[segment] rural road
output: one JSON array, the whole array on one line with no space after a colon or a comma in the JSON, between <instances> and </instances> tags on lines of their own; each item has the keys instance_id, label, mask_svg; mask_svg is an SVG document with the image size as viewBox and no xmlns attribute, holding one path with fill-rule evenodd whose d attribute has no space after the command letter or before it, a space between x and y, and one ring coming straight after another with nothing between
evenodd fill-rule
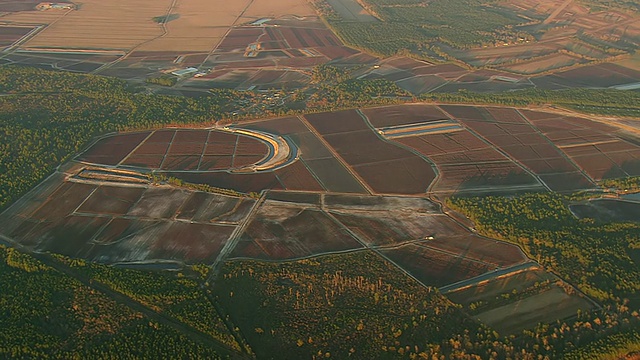
<instances>
[{"instance_id":1,"label":"rural road","mask_svg":"<svg viewBox=\"0 0 640 360\"><path fill-rule=\"evenodd\" d=\"M548 24L552 21L568 6L574 1L572 0L567 0L559 7L550 14L548 18L543 21L543 24Z\"/></svg>"},{"instance_id":2,"label":"rural road","mask_svg":"<svg viewBox=\"0 0 640 360\"><path fill-rule=\"evenodd\" d=\"M540 266L534 262L531 261L519 264L510 267L498 269L480 275L469 279L464 280L451 284L439 288L439 291L444 294L458 290L462 288L474 285L484 281L486 281L515 272L519 272L531 268L539 268Z\"/></svg>"}]
</instances>

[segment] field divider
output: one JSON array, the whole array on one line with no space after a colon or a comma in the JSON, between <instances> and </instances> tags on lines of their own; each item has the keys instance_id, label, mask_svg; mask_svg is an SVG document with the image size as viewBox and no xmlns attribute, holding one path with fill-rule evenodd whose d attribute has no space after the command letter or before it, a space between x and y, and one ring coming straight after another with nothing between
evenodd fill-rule
<instances>
[{"instance_id":1,"label":"field divider","mask_svg":"<svg viewBox=\"0 0 640 360\"><path fill-rule=\"evenodd\" d=\"M169 141L169 145L168 145L158 170L162 170L167 157L173 143L177 134L177 129L174 129L174 132L170 142Z\"/></svg>"},{"instance_id":2,"label":"field divider","mask_svg":"<svg viewBox=\"0 0 640 360\"><path fill-rule=\"evenodd\" d=\"M560 155L568 162L572 165L590 182L595 186L598 187L597 182L588 175L585 170L581 167L575 162L559 147L542 132L539 128L529 121L529 119L521 113L519 109L515 108L515 110L526 122L535 132L550 144L553 148L557 150Z\"/></svg>"},{"instance_id":3,"label":"field divider","mask_svg":"<svg viewBox=\"0 0 640 360\"><path fill-rule=\"evenodd\" d=\"M502 155L535 179L548 191L550 192L552 191L544 181L537 174L527 167L522 164L499 147L495 145L475 131L469 127L465 125L460 122L463 127L470 133L483 142L498 152ZM438 107L441 111L452 119L456 119L451 114L446 111L440 106Z\"/></svg>"},{"instance_id":4,"label":"field divider","mask_svg":"<svg viewBox=\"0 0 640 360\"><path fill-rule=\"evenodd\" d=\"M437 182L441 176L441 172L436 163L426 156L415 149L412 148L403 144L387 138L379 133L370 121L368 117L359 109L355 111L361 116L365 123L381 140L390 144L405 150L417 156L425 161L430 164L435 176L425 190L425 194L430 192L432 188ZM453 122L450 118L445 120L438 120L443 121L449 120ZM462 126L460 123L461 128L462 130ZM444 113L448 116L450 115Z\"/></svg>"},{"instance_id":5,"label":"field divider","mask_svg":"<svg viewBox=\"0 0 640 360\"><path fill-rule=\"evenodd\" d=\"M211 288L214 288L215 281L225 261L231 252L236 246L248 226L252 221L257 211L266 199L267 191L263 190L259 199L254 204L244 220L236 227L227 240L213 264L211 266L210 274L207 281L210 284Z\"/></svg>"},{"instance_id":6,"label":"field divider","mask_svg":"<svg viewBox=\"0 0 640 360\"><path fill-rule=\"evenodd\" d=\"M136 151L156 132L154 129L154 131L150 132L148 136L144 139L133 149L119 162L116 165L116 167L120 166Z\"/></svg>"},{"instance_id":7,"label":"field divider","mask_svg":"<svg viewBox=\"0 0 640 360\"><path fill-rule=\"evenodd\" d=\"M324 138L303 116L298 116L298 119L308 128L310 132L314 134L318 139L341 164L360 184L367 191L369 195L373 195L375 193L361 176L354 170L347 163Z\"/></svg>"},{"instance_id":8,"label":"field divider","mask_svg":"<svg viewBox=\"0 0 640 360\"><path fill-rule=\"evenodd\" d=\"M394 265L398 269L416 282L430 291L436 287L427 286L413 275L398 264L382 253L380 251L377 247L372 246L363 241L358 235L345 225L336 218L332 213L328 211L324 211L326 215L330 217L334 221L338 224L350 235L358 242L362 245L364 249L371 251L375 253L383 259Z\"/></svg>"}]
</instances>

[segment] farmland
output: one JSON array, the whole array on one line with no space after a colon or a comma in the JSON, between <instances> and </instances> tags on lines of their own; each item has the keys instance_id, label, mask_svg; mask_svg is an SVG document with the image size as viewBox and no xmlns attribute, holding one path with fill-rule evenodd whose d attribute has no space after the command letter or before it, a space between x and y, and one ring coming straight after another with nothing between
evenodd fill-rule
<instances>
[{"instance_id":1,"label":"farmland","mask_svg":"<svg viewBox=\"0 0 640 360\"><path fill-rule=\"evenodd\" d=\"M633 173L637 142L633 119L612 120L523 104L556 96L560 102L575 94L574 105L595 105L593 95L617 110L633 111L635 97L623 91L523 92L508 98L520 107L421 103L363 108L358 99L385 86L354 92L350 110L328 111L335 104L317 105L316 112L252 119L229 116L230 104L276 96L272 93L214 91L215 96L186 99L131 92L114 79L31 70L29 81L5 68L3 81L4 139L10 140L3 150L9 172L0 174L4 189L26 183L23 173L46 179L0 214L0 239L99 291L123 302L164 325L233 354L269 358L274 345L283 343L291 356L372 356L385 351L391 358L421 354L455 357L463 352L489 358L492 352L515 358L541 354L556 358L637 326L636 244L635 223L600 216L602 208L579 219L569 211L579 205L603 203L584 194L599 194ZM377 80L348 80L364 68L345 76L335 67L318 67L307 75L339 100L348 89L373 86ZM473 76L457 65L434 65L398 57L388 61L388 68L413 67L426 76L508 77L500 71L475 72ZM267 68L254 74L256 81L270 82L282 73ZM464 198L484 193L509 196ZM486 96L486 100L504 99L504 95ZM461 93L456 96L485 96Z\"/></svg>"},{"instance_id":2,"label":"farmland","mask_svg":"<svg viewBox=\"0 0 640 360\"><path fill-rule=\"evenodd\" d=\"M639 33L637 13L620 10L613 3L591 12L590 6L579 1L562 3L551 1L534 2L526 0L487 4L477 1L460 0L452 1L432 1L427 4L415 1L401 3L373 0L360 2L368 12L374 15L382 21L355 21L352 12L346 11L342 2L328 1L329 6L321 5L317 6L340 36L350 45L384 56L389 56L407 51L428 60L443 61L454 59L475 67L487 66L522 74L534 74L552 71L584 63L606 59L614 60L616 56L632 53L639 45L635 34ZM454 22L457 29L452 29L445 26ZM610 31L615 28L624 28L624 31Z\"/></svg>"}]
</instances>

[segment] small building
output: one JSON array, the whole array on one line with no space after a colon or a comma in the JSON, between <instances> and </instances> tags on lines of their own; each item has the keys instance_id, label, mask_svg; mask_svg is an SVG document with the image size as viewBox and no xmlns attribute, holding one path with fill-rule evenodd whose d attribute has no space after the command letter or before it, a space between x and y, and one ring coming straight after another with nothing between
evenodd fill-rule
<instances>
[{"instance_id":1,"label":"small building","mask_svg":"<svg viewBox=\"0 0 640 360\"><path fill-rule=\"evenodd\" d=\"M194 74L198 72L198 69L193 67L188 67L188 68L177 70L176 70L170 73L173 75L180 77L188 76Z\"/></svg>"},{"instance_id":2,"label":"small building","mask_svg":"<svg viewBox=\"0 0 640 360\"><path fill-rule=\"evenodd\" d=\"M41 2L36 6L36 10L43 11L51 9L58 10L74 10L76 9L76 5L72 3L68 3L60 2L56 3L52 2Z\"/></svg>"}]
</instances>

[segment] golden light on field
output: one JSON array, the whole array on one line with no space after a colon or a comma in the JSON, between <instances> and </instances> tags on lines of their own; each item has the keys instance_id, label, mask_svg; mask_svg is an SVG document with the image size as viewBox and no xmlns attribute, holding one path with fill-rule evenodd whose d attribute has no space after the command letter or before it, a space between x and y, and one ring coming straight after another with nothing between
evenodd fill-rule
<instances>
[{"instance_id":1,"label":"golden light on field","mask_svg":"<svg viewBox=\"0 0 640 360\"><path fill-rule=\"evenodd\" d=\"M305 0L280 0L276 1L258 0L227 1L223 0L182 0L138 1L134 4L129 1L117 0L107 2L95 0L88 0L79 5L78 10L66 11L55 10L19 12L7 15L3 19L19 24L37 24L48 25L41 32L23 44L23 48L38 49L84 49L99 50L193 52L212 51L232 26L266 17L277 17L285 15L304 16L314 15L314 11ZM163 27L153 19L168 15L172 17Z\"/></svg>"}]
</instances>

